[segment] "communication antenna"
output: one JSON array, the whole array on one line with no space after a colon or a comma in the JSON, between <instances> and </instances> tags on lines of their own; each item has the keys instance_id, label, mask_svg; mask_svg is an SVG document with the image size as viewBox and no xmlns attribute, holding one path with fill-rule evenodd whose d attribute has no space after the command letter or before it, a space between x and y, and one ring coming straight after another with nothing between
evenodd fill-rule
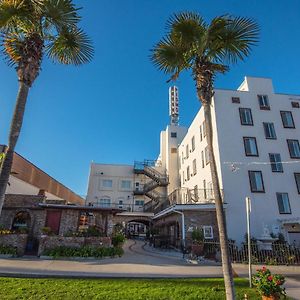
<instances>
[{"instance_id":1,"label":"communication antenna","mask_svg":"<svg viewBox=\"0 0 300 300\"><path fill-rule=\"evenodd\" d=\"M179 98L178 87L174 86L171 86L169 89L169 112L171 126L172 125L178 126L179 122Z\"/></svg>"}]
</instances>

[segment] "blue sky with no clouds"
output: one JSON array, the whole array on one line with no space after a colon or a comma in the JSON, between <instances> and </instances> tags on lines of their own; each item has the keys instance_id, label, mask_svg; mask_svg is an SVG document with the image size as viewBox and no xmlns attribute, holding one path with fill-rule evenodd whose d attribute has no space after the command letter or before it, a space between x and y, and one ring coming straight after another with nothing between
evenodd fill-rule
<instances>
[{"instance_id":1,"label":"blue sky with no clouds","mask_svg":"<svg viewBox=\"0 0 300 300\"><path fill-rule=\"evenodd\" d=\"M189 10L199 12L208 21L216 15L229 14L254 18L261 26L260 44L254 48L250 58L232 67L228 74L218 76L215 87L236 89L245 75L267 77L272 77L276 92L300 94L300 1L271 1L195 0L78 0L74 2L82 7L82 26L93 40L96 52L94 59L90 64L78 68L55 65L45 60L39 77L30 92L22 133L16 149L19 153L79 194L85 195L90 162L117 163L131 164L135 160L151 159L157 157L159 150L159 133L168 123L168 90L167 77L155 69L149 60L150 49L164 34L166 21L172 13ZM7 136L17 90L16 72L0 60L0 143L7 143ZM180 78L177 84L180 90L180 123L188 126L199 108L194 86L189 74L185 73Z\"/></svg>"}]
</instances>

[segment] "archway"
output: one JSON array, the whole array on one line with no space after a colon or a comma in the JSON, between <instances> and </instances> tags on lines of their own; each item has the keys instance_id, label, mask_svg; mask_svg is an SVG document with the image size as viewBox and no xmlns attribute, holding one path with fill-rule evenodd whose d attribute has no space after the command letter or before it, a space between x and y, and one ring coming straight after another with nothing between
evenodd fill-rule
<instances>
[{"instance_id":1,"label":"archway","mask_svg":"<svg viewBox=\"0 0 300 300\"><path fill-rule=\"evenodd\" d=\"M19 211L15 216L12 223L12 230L15 231L24 232L22 233L28 232L30 227L31 219L29 212L25 211Z\"/></svg>"},{"instance_id":2,"label":"archway","mask_svg":"<svg viewBox=\"0 0 300 300\"><path fill-rule=\"evenodd\" d=\"M141 238L145 239L147 236L149 231L150 221L146 220L137 219L133 219L133 220L128 221L126 225L126 235L130 238Z\"/></svg>"}]
</instances>

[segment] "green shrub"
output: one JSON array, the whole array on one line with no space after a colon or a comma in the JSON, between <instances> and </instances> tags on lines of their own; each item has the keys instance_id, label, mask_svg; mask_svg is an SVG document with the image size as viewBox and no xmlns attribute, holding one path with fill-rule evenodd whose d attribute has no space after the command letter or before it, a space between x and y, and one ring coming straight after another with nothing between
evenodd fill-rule
<instances>
[{"instance_id":1,"label":"green shrub","mask_svg":"<svg viewBox=\"0 0 300 300\"><path fill-rule=\"evenodd\" d=\"M193 230L192 234L192 238L193 242L198 243L200 243L204 241L204 236L203 229L197 229Z\"/></svg>"},{"instance_id":2,"label":"green shrub","mask_svg":"<svg viewBox=\"0 0 300 300\"><path fill-rule=\"evenodd\" d=\"M9 246L0 245L0 254L6 254L17 255L17 251L16 248Z\"/></svg>"},{"instance_id":3,"label":"green shrub","mask_svg":"<svg viewBox=\"0 0 300 300\"><path fill-rule=\"evenodd\" d=\"M116 247L110 247L112 248L104 247L84 246L80 248L61 246L55 248L46 250L44 251L43 255L51 256L55 258L64 257L93 257L98 258L109 257L122 256L124 252L122 248Z\"/></svg>"},{"instance_id":4,"label":"green shrub","mask_svg":"<svg viewBox=\"0 0 300 300\"><path fill-rule=\"evenodd\" d=\"M119 247L124 243L125 239L124 235L120 233L115 234L112 238L112 243L114 247Z\"/></svg>"}]
</instances>

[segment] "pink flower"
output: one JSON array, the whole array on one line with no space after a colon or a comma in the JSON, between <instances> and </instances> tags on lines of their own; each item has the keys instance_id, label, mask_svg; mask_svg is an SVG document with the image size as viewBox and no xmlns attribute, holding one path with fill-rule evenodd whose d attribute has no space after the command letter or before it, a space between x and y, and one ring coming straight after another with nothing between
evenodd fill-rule
<instances>
[{"instance_id":1,"label":"pink flower","mask_svg":"<svg viewBox=\"0 0 300 300\"><path fill-rule=\"evenodd\" d=\"M273 276L271 275L266 278L270 281L274 280L273 279Z\"/></svg>"}]
</instances>

